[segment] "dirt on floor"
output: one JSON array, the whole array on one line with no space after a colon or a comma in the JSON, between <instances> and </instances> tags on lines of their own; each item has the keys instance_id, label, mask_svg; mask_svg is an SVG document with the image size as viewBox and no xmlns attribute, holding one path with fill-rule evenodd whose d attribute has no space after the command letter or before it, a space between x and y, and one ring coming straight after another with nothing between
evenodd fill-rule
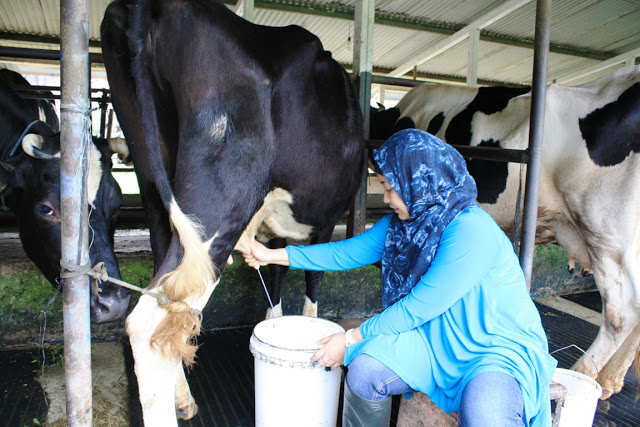
<instances>
[{"instance_id":1,"label":"dirt on floor","mask_svg":"<svg viewBox=\"0 0 640 427\"><path fill-rule=\"evenodd\" d=\"M92 344L91 350L92 360L92 411L93 427L99 427L130 426L129 392L122 344L117 342L100 342ZM65 372L63 366L57 366L46 370L40 382L46 393L48 402L48 413L44 425L54 427L66 427L67 423L65 399Z\"/></svg>"}]
</instances>

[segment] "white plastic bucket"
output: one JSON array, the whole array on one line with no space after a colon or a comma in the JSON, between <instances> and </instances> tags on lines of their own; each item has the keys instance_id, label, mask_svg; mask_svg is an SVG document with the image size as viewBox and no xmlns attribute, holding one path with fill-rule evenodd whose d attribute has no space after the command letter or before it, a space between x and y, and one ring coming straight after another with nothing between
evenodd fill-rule
<instances>
[{"instance_id":1,"label":"white plastic bucket","mask_svg":"<svg viewBox=\"0 0 640 427\"><path fill-rule=\"evenodd\" d=\"M302 316L286 316L263 321L256 325L250 340L250 350L254 357L255 377L255 415L257 427L278 426L336 426L342 372L342 368L327 369L310 361L311 356L322 346L315 344L319 339L344 330L341 326L328 320Z\"/></svg>"},{"instance_id":2,"label":"white plastic bucket","mask_svg":"<svg viewBox=\"0 0 640 427\"><path fill-rule=\"evenodd\" d=\"M553 380L561 384L567 388L567 394L560 414L559 427L588 427L592 426L598 401L602 394L601 386L593 379L581 373L571 370L557 368L553 376Z\"/></svg>"}]
</instances>

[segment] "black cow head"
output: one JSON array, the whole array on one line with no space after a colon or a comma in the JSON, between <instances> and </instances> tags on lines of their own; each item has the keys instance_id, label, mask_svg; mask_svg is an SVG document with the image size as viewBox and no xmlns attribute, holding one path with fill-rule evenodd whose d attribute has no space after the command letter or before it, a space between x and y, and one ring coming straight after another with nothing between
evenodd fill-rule
<instances>
[{"instance_id":1,"label":"black cow head","mask_svg":"<svg viewBox=\"0 0 640 427\"><path fill-rule=\"evenodd\" d=\"M415 128L415 123L410 117L401 117L401 111L396 107L386 109L381 105L379 104L378 108L370 107L370 128L369 139L374 140L380 140L385 141L395 133L408 128Z\"/></svg>"},{"instance_id":2,"label":"black cow head","mask_svg":"<svg viewBox=\"0 0 640 427\"><path fill-rule=\"evenodd\" d=\"M60 273L61 246L60 173L60 134L47 130L42 126L37 131L24 137L21 147L10 157L0 162L0 198L17 216L20 238L26 253L50 282L56 286ZM120 280L119 268L112 244L115 228L115 218L122 201L121 190L111 174L111 150L107 140L95 138L89 152L87 194L89 205L89 233L90 257L92 266L99 262L104 262L110 276ZM102 291L91 295L91 322L100 323L122 318L127 314L130 298L130 291L107 281L99 285Z\"/></svg>"}]
</instances>

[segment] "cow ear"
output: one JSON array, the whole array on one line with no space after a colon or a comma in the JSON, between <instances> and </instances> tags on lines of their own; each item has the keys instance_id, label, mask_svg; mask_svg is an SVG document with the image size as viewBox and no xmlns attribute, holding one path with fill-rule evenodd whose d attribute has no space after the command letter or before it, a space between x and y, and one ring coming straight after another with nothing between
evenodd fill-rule
<instances>
[{"instance_id":1,"label":"cow ear","mask_svg":"<svg viewBox=\"0 0 640 427\"><path fill-rule=\"evenodd\" d=\"M117 137L117 138L108 138L109 147L113 153L118 154L118 158L121 163L127 164L131 162L129 150L125 139Z\"/></svg>"},{"instance_id":2,"label":"cow ear","mask_svg":"<svg viewBox=\"0 0 640 427\"><path fill-rule=\"evenodd\" d=\"M15 174L15 168L9 163L4 162L0 161L0 194L2 194L7 187L11 183L12 178Z\"/></svg>"},{"instance_id":3,"label":"cow ear","mask_svg":"<svg viewBox=\"0 0 640 427\"><path fill-rule=\"evenodd\" d=\"M43 136L38 134L27 134L23 139L22 143L22 147L25 153L35 158L48 160L56 157L60 157L60 153L59 150L48 150L51 151L56 151L52 153L48 152L45 148L45 140Z\"/></svg>"}]
</instances>

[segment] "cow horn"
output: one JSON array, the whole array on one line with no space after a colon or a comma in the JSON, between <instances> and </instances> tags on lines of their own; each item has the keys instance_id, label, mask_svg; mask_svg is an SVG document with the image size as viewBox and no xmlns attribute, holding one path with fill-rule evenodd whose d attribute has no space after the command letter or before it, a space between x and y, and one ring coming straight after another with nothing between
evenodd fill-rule
<instances>
[{"instance_id":1,"label":"cow horn","mask_svg":"<svg viewBox=\"0 0 640 427\"><path fill-rule=\"evenodd\" d=\"M124 138L116 137L114 138L109 138L108 140L109 146L112 152L118 154L119 160L123 163L130 163L129 151L128 147Z\"/></svg>"},{"instance_id":2,"label":"cow horn","mask_svg":"<svg viewBox=\"0 0 640 427\"><path fill-rule=\"evenodd\" d=\"M36 134L27 134L23 139L22 143L22 147L25 153L35 158L40 159L44 159L49 160L55 157L59 157L59 151L53 155L46 153L43 148L44 140L43 136Z\"/></svg>"}]
</instances>

